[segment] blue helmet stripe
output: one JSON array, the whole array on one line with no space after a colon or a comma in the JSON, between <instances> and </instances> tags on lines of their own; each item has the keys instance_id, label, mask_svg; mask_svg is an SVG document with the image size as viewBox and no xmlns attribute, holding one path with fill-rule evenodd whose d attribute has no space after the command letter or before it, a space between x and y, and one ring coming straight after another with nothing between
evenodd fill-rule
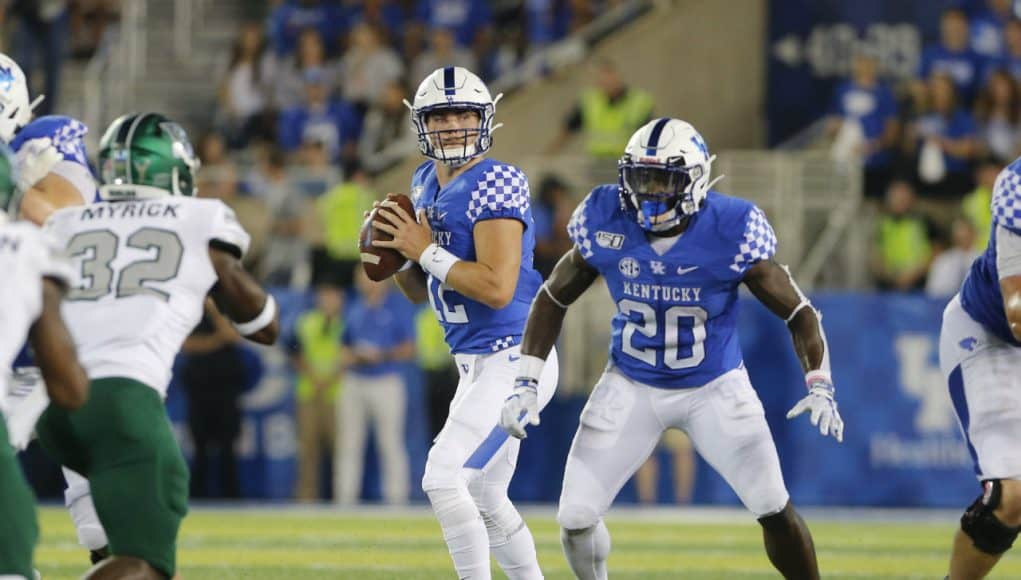
<instances>
[{"instance_id":1,"label":"blue helmet stripe","mask_svg":"<svg viewBox=\"0 0 1021 580\"><path fill-rule=\"evenodd\" d=\"M455 93L455 83L454 66L449 66L444 68L444 90L445 96L453 96Z\"/></svg>"},{"instance_id":2,"label":"blue helmet stripe","mask_svg":"<svg viewBox=\"0 0 1021 580\"><path fill-rule=\"evenodd\" d=\"M651 132L647 146L646 154L650 156L654 156L658 147L660 137L663 130L666 125L670 120L669 118L661 118L657 120Z\"/></svg>"}]
</instances>

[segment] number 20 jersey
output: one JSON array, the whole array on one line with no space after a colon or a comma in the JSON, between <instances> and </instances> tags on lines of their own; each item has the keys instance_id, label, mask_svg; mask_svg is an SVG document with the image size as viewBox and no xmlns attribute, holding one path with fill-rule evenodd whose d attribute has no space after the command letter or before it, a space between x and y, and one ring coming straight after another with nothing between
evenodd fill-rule
<instances>
[{"instance_id":1,"label":"number 20 jersey","mask_svg":"<svg viewBox=\"0 0 1021 580\"><path fill-rule=\"evenodd\" d=\"M475 226L482 221L492 219L513 219L523 223L521 263L514 295L510 304L500 309L495 309L467 297L442 284L433 275L428 278L429 300L445 332L445 339L453 353L479 354L495 352L519 344L531 304L542 281L541 276L533 267L535 238L527 178L519 168L489 159L485 159L454 179L441 189L436 177L435 164L431 161L423 163L413 175L411 186L416 210L425 209L433 234L433 241L462 260L476 261L477 257L473 234Z\"/></svg>"},{"instance_id":2,"label":"number 20 jersey","mask_svg":"<svg viewBox=\"0 0 1021 580\"><path fill-rule=\"evenodd\" d=\"M207 294L217 280L208 252L211 241L242 257L249 246L249 236L237 221L232 210L219 200L171 196L147 200L106 202L57 210L44 226L65 249L75 272L61 311L75 341L81 361L90 379L117 377L136 379L165 396L173 362L185 339L201 319Z\"/></svg>"},{"instance_id":3,"label":"number 20 jersey","mask_svg":"<svg viewBox=\"0 0 1021 580\"><path fill-rule=\"evenodd\" d=\"M575 210L567 230L583 258L603 276L618 310L612 320L612 336L609 355L613 365L630 379L660 388L696 388L741 365L742 356L736 330L738 288L747 269L757 262L774 256L777 238L762 211L748 201L710 191L702 209L692 217L686 230L663 255L658 254L635 219L622 210L617 185L605 185L595 188Z\"/></svg>"}]
</instances>

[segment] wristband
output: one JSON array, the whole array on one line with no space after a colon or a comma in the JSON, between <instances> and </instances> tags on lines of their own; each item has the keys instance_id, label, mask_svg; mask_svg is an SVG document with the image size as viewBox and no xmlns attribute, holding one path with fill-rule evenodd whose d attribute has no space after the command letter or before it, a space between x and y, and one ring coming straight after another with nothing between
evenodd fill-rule
<instances>
[{"instance_id":1,"label":"wristband","mask_svg":"<svg viewBox=\"0 0 1021 580\"><path fill-rule=\"evenodd\" d=\"M448 274L450 270L460 259L455 256L450 252L434 243L430 243L422 253L418 261L423 270L438 279L441 283L445 283Z\"/></svg>"},{"instance_id":2,"label":"wristband","mask_svg":"<svg viewBox=\"0 0 1021 580\"><path fill-rule=\"evenodd\" d=\"M830 373L820 369L807 372L805 378L806 386L809 390L820 383L824 384L826 389L830 391L835 391Z\"/></svg>"},{"instance_id":3,"label":"wristband","mask_svg":"<svg viewBox=\"0 0 1021 580\"><path fill-rule=\"evenodd\" d=\"M518 377L533 380L537 382L540 377L546 361L536 356L526 355L522 355L519 367Z\"/></svg>"},{"instance_id":4,"label":"wristband","mask_svg":"<svg viewBox=\"0 0 1021 580\"><path fill-rule=\"evenodd\" d=\"M275 318L277 311L277 305L275 299L271 294L267 294L266 302L262 311L253 319L247 322L241 323L233 322L235 329L243 336L248 336L254 334L269 325Z\"/></svg>"}]
</instances>

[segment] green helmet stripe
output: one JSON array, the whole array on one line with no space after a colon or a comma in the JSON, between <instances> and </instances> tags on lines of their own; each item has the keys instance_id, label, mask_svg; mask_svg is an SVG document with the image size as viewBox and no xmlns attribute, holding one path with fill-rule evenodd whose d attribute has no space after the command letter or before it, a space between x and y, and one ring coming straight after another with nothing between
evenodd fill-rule
<instances>
[{"instance_id":1,"label":"green helmet stripe","mask_svg":"<svg viewBox=\"0 0 1021 580\"><path fill-rule=\"evenodd\" d=\"M141 114L137 114L128 128L126 137L123 142L123 146L125 147L127 158L127 163L126 167L127 171L127 177L129 182L133 184L131 150L132 140L137 127L140 125L142 120L149 115Z\"/></svg>"}]
</instances>

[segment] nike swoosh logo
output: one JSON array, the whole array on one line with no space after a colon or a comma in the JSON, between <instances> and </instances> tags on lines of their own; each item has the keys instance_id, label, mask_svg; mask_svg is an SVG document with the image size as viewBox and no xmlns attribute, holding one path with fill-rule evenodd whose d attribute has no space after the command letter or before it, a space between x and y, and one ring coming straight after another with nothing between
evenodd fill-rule
<instances>
[{"instance_id":1,"label":"nike swoosh logo","mask_svg":"<svg viewBox=\"0 0 1021 580\"><path fill-rule=\"evenodd\" d=\"M677 271L677 275L683 275L689 273L698 269L700 267L696 266L691 266L693 267L686 268L682 267L678 267Z\"/></svg>"},{"instance_id":2,"label":"nike swoosh logo","mask_svg":"<svg viewBox=\"0 0 1021 580\"><path fill-rule=\"evenodd\" d=\"M510 362L514 362L520 360L521 356L520 355L514 356L516 355L510 355L509 354L508 359Z\"/></svg>"}]
</instances>

